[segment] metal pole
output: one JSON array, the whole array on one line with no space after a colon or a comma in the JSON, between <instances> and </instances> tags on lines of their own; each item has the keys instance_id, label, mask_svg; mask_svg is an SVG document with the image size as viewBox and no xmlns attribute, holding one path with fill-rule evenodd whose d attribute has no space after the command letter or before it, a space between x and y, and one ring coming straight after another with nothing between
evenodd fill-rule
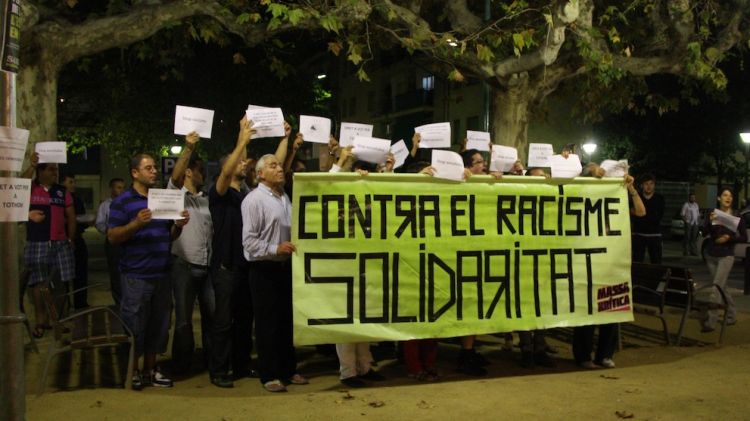
<instances>
[{"instance_id":1,"label":"metal pole","mask_svg":"<svg viewBox=\"0 0 750 421\"><path fill-rule=\"evenodd\" d=\"M489 84L485 81L482 82L483 88L483 130L489 132L490 130L490 114L491 108L490 104L491 100L491 89ZM486 22L491 19L491 9L490 0L485 0L484 11L484 21Z\"/></svg>"},{"instance_id":2,"label":"metal pole","mask_svg":"<svg viewBox=\"0 0 750 421\"><path fill-rule=\"evenodd\" d=\"M0 303L0 420L15 421L25 420L25 380L24 369L23 326L25 315L20 312L18 258L18 225L14 222L0 223ZM14 127L16 122L16 74L0 70L0 125ZM2 0L0 4L0 22L6 22L9 0ZM10 177L16 175L7 171L0 171L0 177Z\"/></svg>"}]
</instances>

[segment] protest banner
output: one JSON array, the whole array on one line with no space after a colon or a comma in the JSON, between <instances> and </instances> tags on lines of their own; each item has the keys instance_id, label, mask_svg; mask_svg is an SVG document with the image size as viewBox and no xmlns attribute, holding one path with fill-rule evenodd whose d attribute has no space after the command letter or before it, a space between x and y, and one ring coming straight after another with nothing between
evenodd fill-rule
<instances>
[{"instance_id":1,"label":"protest banner","mask_svg":"<svg viewBox=\"0 0 750 421\"><path fill-rule=\"evenodd\" d=\"M506 175L500 182L488 176L473 176L461 184L418 174L371 174L364 178L358 174L340 173L336 174L295 174L292 225L292 240L298 250L292 255L293 277L294 339L297 345L452 337L476 334L631 321L630 228L627 194L621 180L600 179L550 180Z\"/></svg>"}]
</instances>

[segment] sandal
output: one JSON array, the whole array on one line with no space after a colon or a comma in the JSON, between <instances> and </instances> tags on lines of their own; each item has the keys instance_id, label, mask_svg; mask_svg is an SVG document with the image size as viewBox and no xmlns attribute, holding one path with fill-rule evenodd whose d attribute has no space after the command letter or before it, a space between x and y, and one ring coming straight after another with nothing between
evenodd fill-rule
<instances>
[{"instance_id":1,"label":"sandal","mask_svg":"<svg viewBox=\"0 0 750 421\"><path fill-rule=\"evenodd\" d=\"M45 333L45 326L41 324L37 324L34 328L32 335L34 338L39 339L43 337Z\"/></svg>"}]
</instances>

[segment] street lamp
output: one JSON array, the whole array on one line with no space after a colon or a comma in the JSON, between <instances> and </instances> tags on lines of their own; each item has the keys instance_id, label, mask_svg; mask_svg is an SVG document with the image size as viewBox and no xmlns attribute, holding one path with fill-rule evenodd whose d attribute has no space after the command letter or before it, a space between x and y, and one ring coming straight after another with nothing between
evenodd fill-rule
<instances>
[{"instance_id":1,"label":"street lamp","mask_svg":"<svg viewBox=\"0 0 750 421\"><path fill-rule=\"evenodd\" d=\"M588 141L588 142L583 144L582 147L585 153L589 155L590 160L592 156L595 152L597 148L597 144L592 141Z\"/></svg>"},{"instance_id":2,"label":"street lamp","mask_svg":"<svg viewBox=\"0 0 750 421\"><path fill-rule=\"evenodd\" d=\"M182 151L182 146L178 145L174 145L170 147L170 152L174 155L179 155Z\"/></svg>"}]
</instances>

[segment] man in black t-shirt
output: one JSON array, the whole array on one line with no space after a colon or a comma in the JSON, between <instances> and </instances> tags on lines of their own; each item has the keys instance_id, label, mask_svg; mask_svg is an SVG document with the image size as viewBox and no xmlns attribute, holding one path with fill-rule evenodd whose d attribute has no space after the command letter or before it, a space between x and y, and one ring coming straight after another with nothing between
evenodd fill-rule
<instances>
[{"instance_id":1,"label":"man in black t-shirt","mask_svg":"<svg viewBox=\"0 0 750 421\"><path fill-rule=\"evenodd\" d=\"M662 259L662 245L661 222L664 213L665 203L663 196L655 192L655 177L651 174L647 174L642 175L640 183L641 189L639 195L646 209L646 215L641 217L634 216L631 218L632 230L632 258L634 262L645 262L645 252L648 251L650 262L654 264L660 264Z\"/></svg>"}]
</instances>

